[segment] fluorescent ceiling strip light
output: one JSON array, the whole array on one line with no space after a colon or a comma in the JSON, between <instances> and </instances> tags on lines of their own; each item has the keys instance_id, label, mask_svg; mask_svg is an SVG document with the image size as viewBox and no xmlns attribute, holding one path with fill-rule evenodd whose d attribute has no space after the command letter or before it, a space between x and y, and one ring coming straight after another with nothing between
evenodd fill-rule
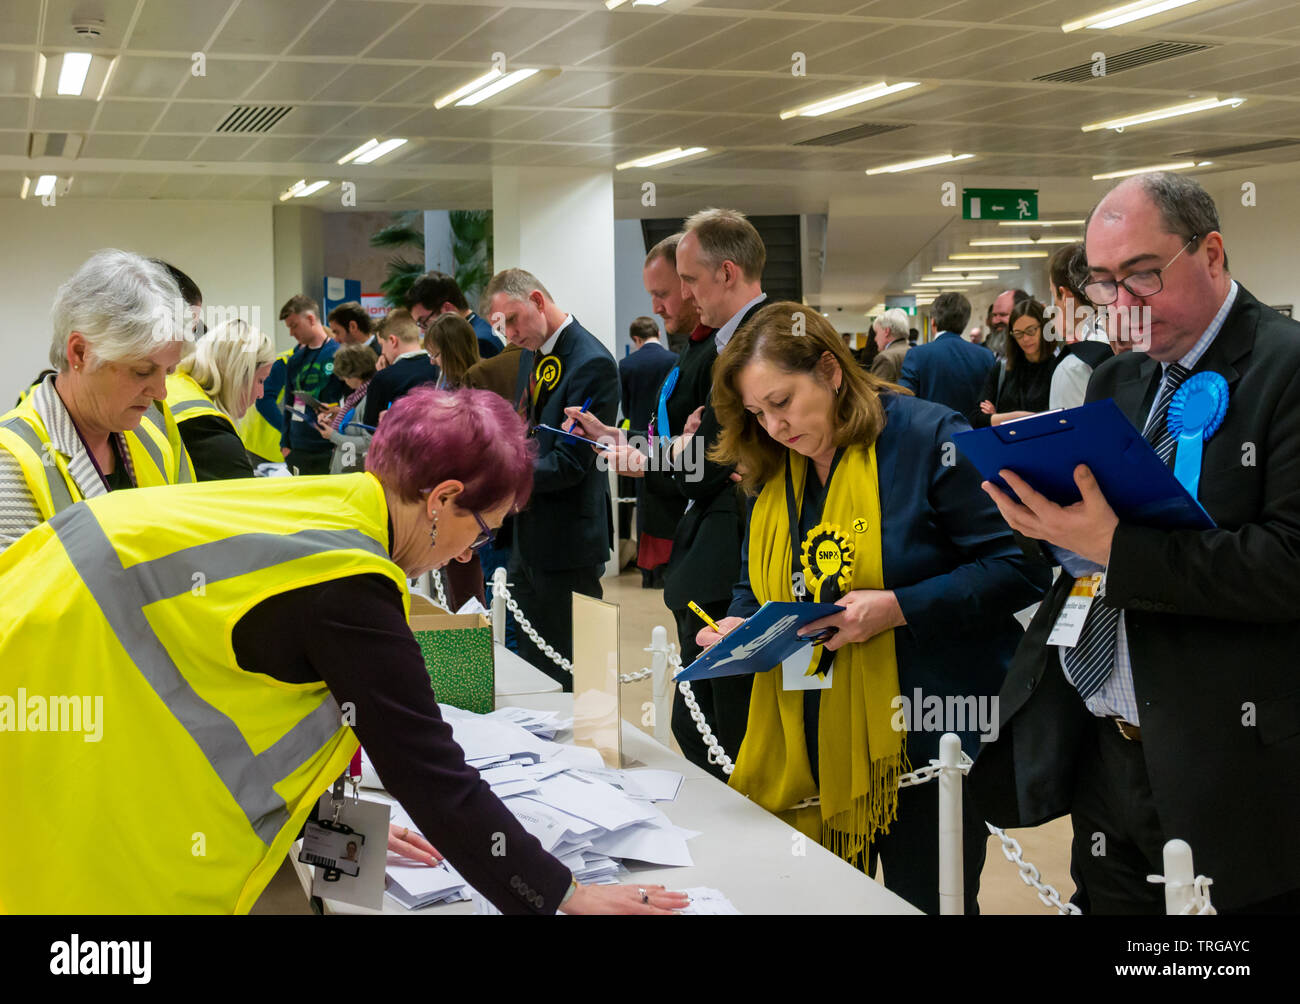
<instances>
[{"instance_id":1,"label":"fluorescent ceiling strip light","mask_svg":"<svg viewBox=\"0 0 1300 1004\"><path fill-rule=\"evenodd\" d=\"M1088 132L1112 129L1118 130L1129 127L1229 106L1235 108L1244 103L1246 98L1234 97L1221 99L1214 96L1195 101L1164 107L1130 115L1081 125L1081 131Z\"/></svg>"},{"instance_id":2,"label":"fluorescent ceiling strip light","mask_svg":"<svg viewBox=\"0 0 1300 1004\"><path fill-rule=\"evenodd\" d=\"M1160 14L1198 1L1200 0L1138 0L1140 1L1105 10L1074 21L1063 23L1060 28L1067 33L1084 28L1108 29Z\"/></svg>"},{"instance_id":3,"label":"fluorescent ceiling strip light","mask_svg":"<svg viewBox=\"0 0 1300 1004\"><path fill-rule=\"evenodd\" d=\"M617 170L622 170L633 167L651 167L707 152L708 148L704 147L693 147L685 149L678 147L615 165Z\"/></svg>"},{"instance_id":4,"label":"fluorescent ceiling strip light","mask_svg":"<svg viewBox=\"0 0 1300 1004\"><path fill-rule=\"evenodd\" d=\"M874 175L888 173L896 173L968 159L972 159L976 155L970 154L962 154L958 155L946 154L937 156L892 164L866 170L866 175Z\"/></svg>"},{"instance_id":5,"label":"fluorescent ceiling strip light","mask_svg":"<svg viewBox=\"0 0 1300 1004\"><path fill-rule=\"evenodd\" d=\"M1017 259L1038 259L1050 257L1046 251L1027 251L1025 252L1006 252L994 253L976 252L952 254L948 256L949 260L962 261L993 260L1006 258Z\"/></svg>"},{"instance_id":6,"label":"fluorescent ceiling strip light","mask_svg":"<svg viewBox=\"0 0 1300 1004\"><path fill-rule=\"evenodd\" d=\"M457 101L456 106L471 107L519 83L537 73L539 68L527 68L514 71L472 94Z\"/></svg>"},{"instance_id":7,"label":"fluorescent ceiling strip light","mask_svg":"<svg viewBox=\"0 0 1300 1004\"><path fill-rule=\"evenodd\" d=\"M997 263L988 265L966 266L939 265L933 266L930 271L935 272L958 272L963 271L996 272L1021 269L1019 265L1004 263Z\"/></svg>"},{"instance_id":8,"label":"fluorescent ceiling strip light","mask_svg":"<svg viewBox=\"0 0 1300 1004\"><path fill-rule=\"evenodd\" d=\"M1145 173L1161 171L1178 171L1209 166L1214 162L1208 161L1197 162L1193 161L1183 161L1157 165L1152 165L1136 168L1092 175L1092 180L1108 180L1122 178Z\"/></svg>"},{"instance_id":9,"label":"fluorescent ceiling strip light","mask_svg":"<svg viewBox=\"0 0 1300 1004\"><path fill-rule=\"evenodd\" d=\"M1059 220L1021 221L999 221L998 225L1004 227L1031 226L1044 227L1083 225L1086 220L1081 219Z\"/></svg>"},{"instance_id":10,"label":"fluorescent ceiling strip light","mask_svg":"<svg viewBox=\"0 0 1300 1004\"><path fill-rule=\"evenodd\" d=\"M33 194L38 197L43 197L54 191L58 176L50 174L51 175L41 175L36 182Z\"/></svg>"},{"instance_id":11,"label":"fluorescent ceiling strip light","mask_svg":"<svg viewBox=\"0 0 1300 1004\"><path fill-rule=\"evenodd\" d=\"M32 182L30 177L24 176L20 192L20 199L25 200L29 194Z\"/></svg>"},{"instance_id":12,"label":"fluorescent ceiling strip light","mask_svg":"<svg viewBox=\"0 0 1300 1004\"><path fill-rule=\"evenodd\" d=\"M628 0L605 0L605 7L609 10L613 10L623 5Z\"/></svg>"},{"instance_id":13,"label":"fluorescent ceiling strip light","mask_svg":"<svg viewBox=\"0 0 1300 1004\"><path fill-rule=\"evenodd\" d=\"M306 187L306 183L305 179L301 179L280 195L278 200L282 202L294 197L304 188Z\"/></svg>"},{"instance_id":14,"label":"fluorescent ceiling strip light","mask_svg":"<svg viewBox=\"0 0 1300 1004\"><path fill-rule=\"evenodd\" d=\"M336 162L340 165L345 165L363 154L379 145L377 138L372 138L360 146L346 154Z\"/></svg>"},{"instance_id":15,"label":"fluorescent ceiling strip light","mask_svg":"<svg viewBox=\"0 0 1300 1004\"><path fill-rule=\"evenodd\" d=\"M879 99L888 95L919 86L918 81L909 81L888 85L883 82L860 88L781 112L779 117L783 120L798 116L807 117L815 117L855 105Z\"/></svg>"},{"instance_id":16,"label":"fluorescent ceiling strip light","mask_svg":"<svg viewBox=\"0 0 1300 1004\"><path fill-rule=\"evenodd\" d=\"M92 57L90 53L69 52L64 54L56 92L61 95L80 96L84 88L86 79L91 63Z\"/></svg>"},{"instance_id":17,"label":"fluorescent ceiling strip light","mask_svg":"<svg viewBox=\"0 0 1300 1004\"><path fill-rule=\"evenodd\" d=\"M393 138L385 141L367 151L362 153L355 158L355 164L369 164L386 155L395 149L407 143L407 138Z\"/></svg>"},{"instance_id":18,"label":"fluorescent ceiling strip light","mask_svg":"<svg viewBox=\"0 0 1300 1004\"><path fill-rule=\"evenodd\" d=\"M327 180L322 180L313 183L303 188L294 195L295 198L304 198L309 196L322 189L331 183Z\"/></svg>"},{"instance_id":19,"label":"fluorescent ceiling strip light","mask_svg":"<svg viewBox=\"0 0 1300 1004\"><path fill-rule=\"evenodd\" d=\"M1029 238L1009 238L1005 239L989 238L971 239L968 246L975 247L1020 246L1051 245L1062 245L1074 243L1083 238L1079 237L1053 236L1046 236L1036 240Z\"/></svg>"},{"instance_id":20,"label":"fluorescent ceiling strip light","mask_svg":"<svg viewBox=\"0 0 1300 1004\"><path fill-rule=\"evenodd\" d=\"M494 68L488 72L439 99L434 104L435 109L440 109L485 86L501 77L503 73L498 69Z\"/></svg>"}]
</instances>

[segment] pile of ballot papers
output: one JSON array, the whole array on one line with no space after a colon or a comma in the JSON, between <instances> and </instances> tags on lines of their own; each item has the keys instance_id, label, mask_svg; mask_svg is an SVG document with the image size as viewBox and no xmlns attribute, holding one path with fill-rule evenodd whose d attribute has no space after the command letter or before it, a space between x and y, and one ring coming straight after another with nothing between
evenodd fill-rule
<instances>
[{"instance_id":1,"label":"pile of ballot papers","mask_svg":"<svg viewBox=\"0 0 1300 1004\"><path fill-rule=\"evenodd\" d=\"M553 742L555 735L573 724L556 713L509 707L482 716L441 704L442 712L466 758L524 827L583 884L607 884L622 881L627 872L622 862L628 860L663 866L692 866L687 840L699 834L676 826L652 803L676 799L683 777L675 771L647 769L607 769L596 750ZM446 860L436 867L404 863L404 859L389 855L387 893L407 908L471 899L473 890ZM420 831L399 805L392 805L392 824ZM367 759L363 757L362 787L383 787Z\"/></svg>"}]
</instances>

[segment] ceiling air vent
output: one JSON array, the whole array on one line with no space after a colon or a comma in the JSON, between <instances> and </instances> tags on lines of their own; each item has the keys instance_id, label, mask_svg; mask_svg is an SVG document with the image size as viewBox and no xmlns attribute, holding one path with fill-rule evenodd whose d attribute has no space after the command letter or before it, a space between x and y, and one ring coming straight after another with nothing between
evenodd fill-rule
<instances>
[{"instance_id":1,"label":"ceiling air vent","mask_svg":"<svg viewBox=\"0 0 1300 1004\"><path fill-rule=\"evenodd\" d=\"M1300 144L1300 138L1284 138L1227 147L1223 147L1187 153L1186 156L1198 160L1218 158L1273 149L1288 146Z\"/></svg>"},{"instance_id":2,"label":"ceiling air vent","mask_svg":"<svg viewBox=\"0 0 1300 1004\"><path fill-rule=\"evenodd\" d=\"M251 134L259 134L268 132L286 115L293 110L293 106L236 106L216 129L216 133Z\"/></svg>"},{"instance_id":3,"label":"ceiling air vent","mask_svg":"<svg viewBox=\"0 0 1300 1004\"><path fill-rule=\"evenodd\" d=\"M1214 47L1207 44L1162 41L1112 55L1106 54L1105 68L1107 77L1128 70ZM1091 61L1031 78L1036 81L1072 83L1096 79L1093 74L1093 63Z\"/></svg>"},{"instance_id":4,"label":"ceiling air vent","mask_svg":"<svg viewBox=\"0 0 1300 1004\"><path fill-rule=\"evenodd\" d=\"M85 138L83 134L34 132L29 135L28 154L30 158L54 157L73 158L78 157L84 143Z\"/></svg>"},{"instance_id":5,"label":"ceiling air vent","mask_svg":"<svg viewBox=\"0 0 1300 1004\"><path fill-rule=\"evenodd\" d=\"M831 146L839 145L882 134L911 127L910 124L888 124L868 123L798 142L794 145Z\"/></svg>"}]
</instances>

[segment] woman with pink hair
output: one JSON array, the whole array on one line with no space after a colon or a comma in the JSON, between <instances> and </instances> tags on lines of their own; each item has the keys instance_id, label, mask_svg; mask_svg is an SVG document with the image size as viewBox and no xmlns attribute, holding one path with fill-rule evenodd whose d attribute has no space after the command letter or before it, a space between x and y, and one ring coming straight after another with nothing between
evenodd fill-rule
<instances>
[{"instance_id":1,"label":"woman with pink hair","mask_svg":"<svg viewBox=\"0 0 1300 1004\"><path fill-rule=\"evenodd\" d=\"M420 832L390 831L389 848L432 864L437 848L470 884L505 913L667 913L687 905L686 896L658 887L584 886L524 828L465 759L438 707L420 649L409 628L406 580L472 555L530 495L534 452L523 422L503 399L488 391L441 392L426 386L409 392L389 410L372 443L365 472L345 475L209 482L109 494L62 511L0 555L0 682L47 688L72 665L78 687L95 681L132 729L130 739L72 766L42 742L10 742L6 762L17 768L20 811L15 838L29 868L0 874L0 898L20 913L247 912L270 880L318 800L350 762L359 739L389 792L403 805ZM175 828L158 823L153 799L120 800L120 778L128 774L141 791L164 791L185 832L202 831L219 856L220 867L176 849ZM93 816L110 814L140 854L115 855L113 841L84 844L61 803ZM76 858L78 881L65 881L56 863ZM73 774L77 798L48 799ZM66 611L82 626L73 633L59 617Z\"/></svg>"}]
</instances>

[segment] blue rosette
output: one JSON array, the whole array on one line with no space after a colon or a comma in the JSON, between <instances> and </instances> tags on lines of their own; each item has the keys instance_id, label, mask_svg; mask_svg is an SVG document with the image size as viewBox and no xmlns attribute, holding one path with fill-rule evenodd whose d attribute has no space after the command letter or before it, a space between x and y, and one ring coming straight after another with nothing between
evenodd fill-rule
<instances>
[{"instance_id":1,"label":"blue rosette","mask_svg":"<svg viewBox=\"0 0 1300 1004\"><path fill-rule=\"evenodd\" d=\"M1224 377L1216 372L1206 371L1189 376L1174 395L1169 405L1166 420L1169 431L1176 441L1174 475L1193 498L1197 497L1202 463L1203 444L1219 429L1225 417L1229 400L1229 387Z\"/></svg>"}]
</instances>

